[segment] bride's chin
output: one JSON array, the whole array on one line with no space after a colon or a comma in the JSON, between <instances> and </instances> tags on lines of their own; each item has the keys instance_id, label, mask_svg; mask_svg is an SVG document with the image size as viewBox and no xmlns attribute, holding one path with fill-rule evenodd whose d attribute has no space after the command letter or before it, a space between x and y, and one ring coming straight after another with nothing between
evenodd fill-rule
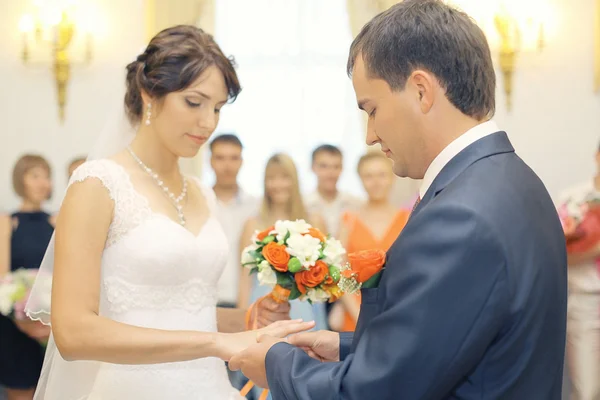
<instances>
[{"instance_id":1,"label":"bride's chin","mask_svg":"<svg viewBox=\"0 0 600 400\"><path fill-rule=\"evenodd\" d=\"M182 150L178 152L177 156L180 158L192 158L196 156L198 154L201 147L195 147L197 148L182 149Z\"/></svg>"}]
</instances>

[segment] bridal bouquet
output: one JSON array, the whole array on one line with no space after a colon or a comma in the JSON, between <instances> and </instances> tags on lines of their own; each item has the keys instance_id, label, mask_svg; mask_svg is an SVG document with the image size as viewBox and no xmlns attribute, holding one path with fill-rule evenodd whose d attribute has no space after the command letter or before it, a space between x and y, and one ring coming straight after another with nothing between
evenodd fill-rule
<instances>
[{"instance_id":1,"label":"bridal bouquet","mask_svg":"<svg viewBox=\"0 0 600 400\"><path fill-rule=\"evenodd\" d=\"M26 320L25 307L38 273L38 269L31 269L21 268L0 278L0 314L18 320ZM48 298L48 303L45 309L49 309L50 305L50 299ZM48 280L48 286L52 282ZM42 282L37 284L44 284Z\"/></svg>"},{"instance_id":2,"label":"bridal bouquet","mask_svg":"<svg viewBox=\"0 0 600 400\"><path fill-rule=\"evenodd\" d=\"M345 250L339 241L331 237L327 237L320 231L303 220L289 221L291 220L278 221L272 226L261 232L256 232L252 239L252 244L242 251L241 263L246 268L250 269L251 273L256 273L258 280L261 284L271 286L273 290L270 295L275 301L282 302L295 299L306 300L311 303L337 300L342 294L338 285L341 275L341 267Z\"/></svg>"}]
</instances>

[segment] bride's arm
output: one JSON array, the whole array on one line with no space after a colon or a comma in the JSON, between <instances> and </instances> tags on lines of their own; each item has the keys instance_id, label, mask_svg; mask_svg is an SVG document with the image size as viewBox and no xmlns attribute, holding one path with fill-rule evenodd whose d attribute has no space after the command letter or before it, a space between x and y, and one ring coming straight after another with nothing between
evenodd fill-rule
<instances>
[{"instance_id":1,"label":"bride's arm","mask_svg":"<svg viewBox=\"0 0 600 400\"><path fill-rule=\"evenodd\" d=\"M217 315L218 331L225 333L233 333L245 331L245 319L246 309L236 308L230 308L219 307L217 310Z\"/></svg>"},{"instance_id":2,"label":"bride's arm","mask_svg":"<svg viewBox=\"0 0 600 400\"><path fill-rule=\"evenodd\" d=\"M237 352L256 342L257 332L281 337L313 327L309 324L283 322L272 328L256 332L248 332L232 334L191 331L174 331L143 328L117 322L99 315L100 272L101 260L112 216L114 205L103 185L96 179L88 179L83 182L72 184L67 193L58 217L55 240L55 254L53 278L51 319L53 336L62 357L68 360L95 360L119 364L150 364L183 361L213 356L227 359Z\"/></svg>"},{"instance_id":3,"label":"bride's arm","mask_svg":"<svg viewBox=\"0 0 600 400\"><path fill-rule=\"evenodd\" d=\"M97 179L88 179L83 182L74 184L68 190L58 217L55 240L55 257L53 277L51 320L54 338L61 355L68 360L82 359L103 361L113 363L142 364L181 361L216 355L217 334L204 332L182 331L167 331L137 327L121 323L99 316L100 266L114 205L102 183Z\"/></svg>"}]
</instances>

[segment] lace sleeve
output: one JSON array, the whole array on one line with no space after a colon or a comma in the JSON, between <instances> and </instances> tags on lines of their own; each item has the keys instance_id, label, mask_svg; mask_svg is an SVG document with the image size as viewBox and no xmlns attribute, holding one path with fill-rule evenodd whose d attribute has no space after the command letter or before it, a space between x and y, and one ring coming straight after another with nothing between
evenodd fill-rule
<instances>
[{"instance_id":1,"label":"lace sleeve","mask_svg":"<svg viewBox=\"0 0 600 400\"><path fill-rule=\"evenodd\" d=\"M110 198L114 201L116 200L117 189L115 183L115 170L116 166L111 165L111 160L92 160L84 163L75 170L69 181L69 186L75 183L84 181L89 178L95 178L99 180L109 193Z\"/></svg>"}]
</instances>

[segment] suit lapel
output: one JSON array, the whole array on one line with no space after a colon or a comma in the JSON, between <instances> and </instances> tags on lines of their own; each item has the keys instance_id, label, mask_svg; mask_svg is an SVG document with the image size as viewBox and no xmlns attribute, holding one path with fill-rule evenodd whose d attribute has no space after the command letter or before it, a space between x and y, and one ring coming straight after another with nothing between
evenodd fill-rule
<instances>
[{"instance_id":1,"label":"suit lapel","mask_svg":"<svg viewBox=\"0 0 600 400\"><path fill-rule=\"evenodd\" d=\"M501 131L487 136L480 139L468 146L448 162L440 172L420 202L411 214L411 218L415 216L421 209L439 193L470 166L474 163L484 158L498 154L514 152L514 149L506 133Z\"/></svg>"}]
</instances>

